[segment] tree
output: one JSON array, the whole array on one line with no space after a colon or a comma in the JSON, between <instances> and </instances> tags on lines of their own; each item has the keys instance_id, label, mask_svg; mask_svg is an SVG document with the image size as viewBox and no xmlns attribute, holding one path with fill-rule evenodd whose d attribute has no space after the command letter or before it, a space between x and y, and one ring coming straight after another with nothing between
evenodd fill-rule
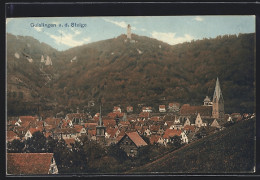
<instances>
[{"instance_id":1,"label":"tree","mask_svg":"<svg viewBox=\"0 0 260 180\"><path fill-rule=\"evenodd\" d=\"M182 141L180 136L175 135L175 136L170 138L172 143L173 143L174 147L178 148L179 146L180 148L181 144Z\"/></svg>"},{"instance_id":2,"label":"tree","mask_svg":"<svg viewBox=\"0 0 260 180\"><path fill-rule=\"evenodd\" d=\"M8 153L22 153L25 146L25 143L20 140L16 139L15 138L12 142L8 142L7 149Z\"/></svg>"},{"instance_id":3,"label":"tree","mask_svg":"<svg viewBox=\"0 0 260 180\"><path fill-rule=\"evenodd\" d=\"M45 152L47 151L46 146L46 138L43 134L43 133L39 131L35 131L37 132L33 133L32 137L26 140L25 142L26 146L26 150L24 151L28 152L35 153Z\"/></svg>"},{"instance_id":4,"label":"tree","mask_svg":"<svg viewBox=\"0 0 260 180\"><path fill-rule=\"evenodd\" d=\"M109 146L108 149L108 155L113 157L119 161L121 163L128 159L128 157L125 151L120 148L117 144L113 144Z\"/></svg>"}]
</instances>

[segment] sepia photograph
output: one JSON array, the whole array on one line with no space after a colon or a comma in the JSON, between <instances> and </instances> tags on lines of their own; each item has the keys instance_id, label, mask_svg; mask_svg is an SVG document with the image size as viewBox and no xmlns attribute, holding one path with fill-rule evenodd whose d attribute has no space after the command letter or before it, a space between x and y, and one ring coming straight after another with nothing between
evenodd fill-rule
<instances>
[{"instance_id":1,"label":"sepia photograph","mask_svg":"<svg viewBox=\"0 0 260 180\"><path fill-rule=\"evenodd\" d=\"M186 16L92 16L70 17L18 17L6 18L6 176L59 175L139 175L162 174L196 174L201 173L228 174L255 173L256 167L255 133L256 129L255 89L256 83L255 71L256 41L256 15L188 15Z\"/></svg>"}]
</instances>

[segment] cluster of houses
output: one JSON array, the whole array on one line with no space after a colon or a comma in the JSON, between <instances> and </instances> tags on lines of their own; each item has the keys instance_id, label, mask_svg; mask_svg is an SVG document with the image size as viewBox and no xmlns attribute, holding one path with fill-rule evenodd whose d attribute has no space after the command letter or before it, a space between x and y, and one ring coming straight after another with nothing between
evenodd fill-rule
<instances>
[{"instance_id":1,"label":"cluster of houses","mask_svg":"<svg viewBox=\"0 0 260 180\"><path fill-rule=\"evenodd\" d=\"M26 140L32 137L34 132L39 131L43 133L47 139L49 136L55 139L64 139L68 147L71 148L73 143L80 140L79 136L87 136L92 141L96 141L103 146L108 146L112 144L117 144L126 152L128 156L136 156L139 148L149 144L156 144L166 146L170 143L174 143L173 140L175 136L179 136L182 144L186 144L196 140L196 134L202 129L206 129L212 132L215 132L223 129L223 124L229 122L242 120L242 118L250 118L255 115L247 114L241 115L237 112L230 115L224 113L224 103L218 80L218 78L213 98L213 102L210 101L209 97L205 97L203 105L199 106L192 106L188 104L184 104L180 107L180 103L169 103L167 113L165 104L159 106L159 113L152 113L152 107L143 107L139 114L133 114L133 106L126 107L126 112L122 112L121 107L115 106L112 111L105 116L102 117L101 110L92 117L90 114L77 112L68 114L64 117L55 118L51 117L44 119L39 118L36 116L21 116L17 119L9 120L7 126L7 142L11 142L15 139ZM149 140L149 142L144 140L144 137ZM55 169L53 172L56 173Z\"/></svg>"}]
</instances>

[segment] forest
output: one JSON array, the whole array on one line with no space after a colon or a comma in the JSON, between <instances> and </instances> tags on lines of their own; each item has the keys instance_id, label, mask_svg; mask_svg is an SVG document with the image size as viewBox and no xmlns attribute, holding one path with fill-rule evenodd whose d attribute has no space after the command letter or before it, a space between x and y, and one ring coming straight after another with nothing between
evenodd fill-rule
<instances>
[{"instance_id":1,"label":"forest","mask_svg":"<svg viewBox=\"0 0 260 180\"><path fill-rule=\"evenodd\" d=\"M7 33L7 78L8 100L8 115L27 114L37 113L39 109L46 114L54 114L61 111L72 112L78 107L96 114L99 106L88 108L88 102L94 100L97 105L102 101L104 108L104 112L110 112L115 105L119 105L124 109L129 105L134 106L134 112L138 109L137 105L141 103L153 107L156 111L159 104L167 104L171 102L178 102L182 104L202 105L205 96L212 98L217 77L219 78L222 92L224 97L226 113L241 112L255 112L255 34L226 35L208 39L203 39L171 46L166 43L147 37L133 34L134 43L126 42L126 35L121 35L117 37L72 48L65 51L59 51L31 37L15 36ZM50 56L53 62L53 66L44 66L40 71L41 55ZM23 54L28 55L35 60L31 64ZM51 76L51 81L42 76L43 72ZM21 58L15 58L14 53L19 53ZM27 104L38 106L31 108L23 104ZM13 92L20 95L19 99Z\"/></svg>"}]
</instances>

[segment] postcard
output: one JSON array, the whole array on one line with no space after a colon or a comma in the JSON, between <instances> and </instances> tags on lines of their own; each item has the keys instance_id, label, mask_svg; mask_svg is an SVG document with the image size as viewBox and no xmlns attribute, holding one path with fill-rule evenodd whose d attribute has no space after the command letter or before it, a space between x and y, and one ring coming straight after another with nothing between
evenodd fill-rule
<instances>
[{"instance_id":1,"label":"postcard","mask_svg":"<svg viewBox=\"0 0 260 180\"><path fill-rule=\"evenodd\" d=\"M43 175L53 174L60 175L93 175L196 174L202 173L225 174L255 173L255 125L256 121L255 108L255 57L256 47L255 16L251 15L221 16L203 16L116 16L70 17L32 17L6 18L6 148L6 174L14 176Z\"/></svg>"}]
</instances>

